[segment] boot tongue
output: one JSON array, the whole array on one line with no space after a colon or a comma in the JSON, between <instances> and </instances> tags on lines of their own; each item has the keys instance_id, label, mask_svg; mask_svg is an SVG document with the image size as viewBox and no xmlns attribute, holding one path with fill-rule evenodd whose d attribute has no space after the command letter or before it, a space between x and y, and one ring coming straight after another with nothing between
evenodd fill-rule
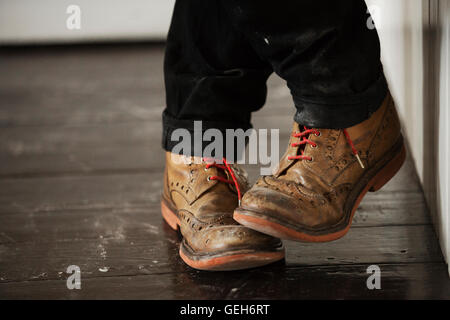
<instances>
[{"instance_id":1,"label":"boot tongue","mask_svg":"<svg viewBox=\"0 0 450 320\"><path fill-rule=\"evenodd\" d=\"M206 180L208 181L200 194L198 194L199 196L210 190L214 187L214 190L218 192L229 192L238 195L237 189L234 183L230 183L222 181L215 179L208 179L214 177L222 178L231 182L234 181L232 176L230 172L226 168L222 168L214 165L207 168L207 165L217 164L221 166L226 166L226 164L220 161L213 159L205 159L203 164L206 174ZM240 170L235 167L237 166L232 166L230 170L237 170L233 172L238 182L241 188L244 185ZM209 187L205 187L208 185L210 185Z\"/></svg>"},{"instance_id":2,"label":"boot tongue","mask_svg":"<svg viewBox=\"0 0 450 320\"><path fill-rule=\"evenodd\" d=\"M299 155L305 147L305 145L293 146L291 145L300 141L300 138L292 136L296 133L304 132L304 128L297 123L295 121L292 128L291 135L289 141L288 147L285 153L278 164L274 169L273 174L275 177L279 177L281 175L290 167L295 164L299 160L290 160L287 158Z\"/></svg>"}]
</instances>

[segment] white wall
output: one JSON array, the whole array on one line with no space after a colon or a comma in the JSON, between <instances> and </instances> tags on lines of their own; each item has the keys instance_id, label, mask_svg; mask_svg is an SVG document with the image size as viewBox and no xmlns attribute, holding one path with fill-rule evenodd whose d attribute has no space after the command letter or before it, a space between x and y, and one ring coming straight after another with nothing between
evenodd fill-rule
<instances>
[{"instance_id":1,"label":"white wall","mask_svg":"<svg viewBox=\"0 0 450 320\"><path fill-rule=\"evenodd\" d=\"M0 0L0 44L72 42L106 40L134 40L163 39L168 29L173 6L175 0ZM66 21L69 16L66 12L67 7L72 4L77 4L81 10L81 30L69 30L66 26Z\"/></svg>"},{"instance_id":2,"label":"white wall","mask_svg":"<svg viewBox=\"0 0 450 320\"><path fill-rule=\"evenodd\" d=\"M436 189L436 199L429 199L436 202L436 215L435 220L438 231L441 237L441 243L446 253L447 262L449 262L450 256L450 92L449 94L450 86L450 0L440 0L436 9L438 19L437 24L439 29L438 36L441 42L436 51L436 59L437 63L433 71L437 77L436 90L436 95L437 99L436 104L436 116L435 125L437 129L434 138L435 143L438 146L436 164L436 179L435 183ZM429 187L425 187L426 190L430 189L433 193L433 184Z\"/></svg>"},{"instance_id":3,"label":"white wall","mask_svg":"<svg viewBox=\"0 0 450 320\"><path fill-rule=\"evenodd\" d=\"M446 261L450 258L449 186L450 182L449 161L450 140L449 127L450 122L449 101L449 79L450 75L449 62L449 38L450 0L366 0L369 6L374 6L378 14L376 21L382 47L382 59L391 91L396 101L412 155L431 213Z\"/></svg>"}]
</instances>

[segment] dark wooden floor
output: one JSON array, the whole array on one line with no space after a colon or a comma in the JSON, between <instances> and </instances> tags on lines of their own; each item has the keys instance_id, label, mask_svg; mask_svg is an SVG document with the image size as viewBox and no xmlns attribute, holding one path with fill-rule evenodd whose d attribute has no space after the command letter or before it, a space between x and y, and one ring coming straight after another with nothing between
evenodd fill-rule
<instances>
[{"instance_id":1,"label":"dark wooden floor","mask_svg":"<svg viewBox=\"0 0 450 320\"><path fill-rule=\"evenodd\" d=\"M196 299L280 298L284 299L321 298L450 298L450 281L415 172L409 159L398 175L382 190L365 198L356 214L353 226L346 238L327 244L306 244L286 242L287 257L285 262L250 271L210 273L192 270L183 264L177 254L180 237L164 224L160 216L159 199L162 179L163 155L160 146L160 117L164 102L161 46L120 46L17 49L0 52L0 298L63 299L93 298ZM285 145L293 113L292 101L282 81L274 77L270 81L269 99L265 108L254 116L255 127L279 128ZM70 265L78 265L81 269L82 290L67 290L65 269ZM366 268L375 263L381 268L381 290L368 290ZM252 179L257 179L258 167L248 166Z\"/></svg>"}]
</instances>

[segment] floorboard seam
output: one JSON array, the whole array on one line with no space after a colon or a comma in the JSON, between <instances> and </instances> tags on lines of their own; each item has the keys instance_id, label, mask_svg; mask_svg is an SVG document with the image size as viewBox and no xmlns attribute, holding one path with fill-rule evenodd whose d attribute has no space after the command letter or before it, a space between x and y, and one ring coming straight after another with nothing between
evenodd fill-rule
<instances>
[{"instance_id":1,"label":"floorboard seam","mask_svg":"<svg viewBox=\"0 0 450 320\"><path fill-rule=\"evenodd\" d=\"M381 267L384 266L397 266L420 265L418 264L427 265L442 265L443 261L416 261L414 262L405 262L385 263L387 262L380 263L374 262L351 264L318 265L298 266L287 266L282 270L286 271L291 270L320 268L325 269L344 267L365 267L369 265L376 264ZM184 273L182 274L198 273L202 273L197 271L193 270L188 272L184 271L162 272L158 273L138 274L130 274L116 275L108 276L108 275L96 277L82 277L82 279L93 280L107 278L139 277L177 274ZM5 284L22 283L35 282L58 281L64 281L67 279L55 278L50 278L48 279L17 280L10 281L6 281L0 282L0 286ZM256 269L247 272L251 273L260 272L260 271L265 272L261 269L256 270Z\"/></svg>"}]
</instances>

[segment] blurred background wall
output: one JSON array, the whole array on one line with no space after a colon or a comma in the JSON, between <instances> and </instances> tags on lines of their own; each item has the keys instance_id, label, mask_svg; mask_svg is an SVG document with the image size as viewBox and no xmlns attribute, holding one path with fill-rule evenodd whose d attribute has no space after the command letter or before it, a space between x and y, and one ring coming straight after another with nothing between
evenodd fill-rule
<instances>
[{"instance_id":1,"label":"blurred background wall","mask_svg":"<svg viewBox=\"0 0 450 320\"><path fill-rule=\"evenodd\" d=\"M378 28L382 46L382 58L392 93L397 102L410 148L440 240L443 251L448 262L450 254L449 186L450 182L449 162L450 142L449 126L450 122L449 99L450 75L449 58L450 0L366 0ZM164 40L170 21L174 0L0 0L0 44L38 44L116 41ZM77 5L81 10L81 29L70 29L65 25L70 14L66 9L71 5Z\"/></svg>"},{"instance_id":2,"label":"blurred background wall","mask_svg":"<svg viewBox=\"0 0 450 320\"><path fill-rule=\"evenodd\" d=\"M45 43L62 43L105 41L109 40L120 41L164 40L170 21L174 0L0 0L0 44ZM81 10L81 28L69 30L66 26L66 21L70 15L66 11L70 5L77 5Z\"/></svg>"}]
</instances>

